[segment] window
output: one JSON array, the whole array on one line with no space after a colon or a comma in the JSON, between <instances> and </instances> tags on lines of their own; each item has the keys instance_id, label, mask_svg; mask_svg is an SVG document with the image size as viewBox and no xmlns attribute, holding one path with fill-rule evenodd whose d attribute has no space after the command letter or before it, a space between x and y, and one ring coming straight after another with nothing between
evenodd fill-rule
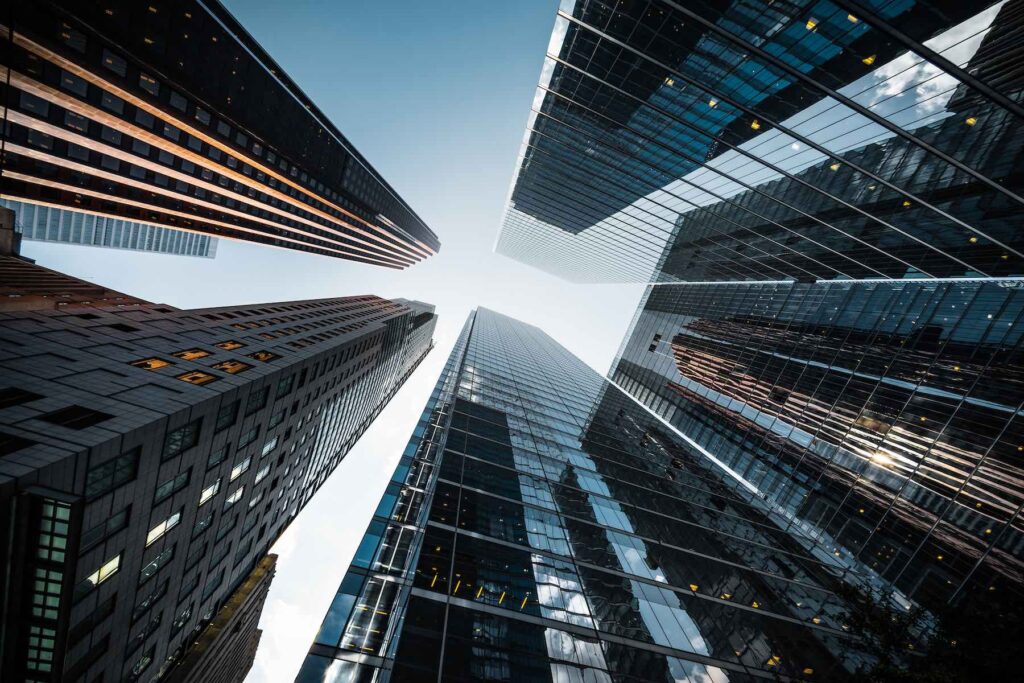
<instances>
[{"instance_id":1,"label":"window","mask_svg":"<svg viewBox=\"0 0 1024 683\"><path fill-rule=\"evenodd\" d=\"M258 436L260 427L257 425L240 436L238 444L238 449L244 448L255 440Z\"/></svg>"},{"instance_id":2,"label":"window","mask_svg":"<svg viewBox=\"0 0 1024 683\"><path fill-rule=\"evenodd\" d=\"M103 52L102 63L108 69L116 73L122 77L126 77L126 64L125 60L104 48Z\"/></svg>"},{"instance_id":3,"label":"window","mask_svg":"<svg viewBox=\"0 0 1024 683\"><path fill-rule=\"evenodd\" d=\"M277 387L275 398L282 398L291 392L294 381L294 375L292 375L279 381Z\"/></svg>"},{"instance_id":4,"label":"window","mask_svg":"<svg viewBox=\"0 0 1024 683\"><path fill-rule=\"evenodd\" d=\"M264 493L265 492L261 491L252 498L248 504L248 508L251 509L254 507L262 500Z\"/></svg>"},{"instance_id":5,"label":"window","mask_svg":"<svg viewBox=\"0 0 1024 683\"><path fill-rule=\"evenodd\" d=\"M177 615L172 623L172 634L180 630L189 620L191 616L193 608L193 603L188 603L190 604L186 607Z\"/></svg>"},{"instance_id":6,"label":"window","mask_svg":"<svg viewBox=\"0 0 1024 683\"><path fill-rule=\"evenodd\" d=\"M162 459L165 460L178 455L184 451L196 445L198 441L202 423L202 419L200 418L170 432L166 435Z\"/></svg>"},{"instance_id":7,"label":"window","mask_svg":"<svg viewBox=\"0 0 1024 683\"><path fill-rule=\"evenodd\" d=\"M256 351L245 355L248 357L263 362L268 362L275 359L279 358L280 356L271 352L267 351Z\"/></svg>"},{"instance_id":8,"label":"window","mask_svg":"<svg viewBox=\"0 0 1024 683\"><path fill-rule=\"evenodd\" d=\"M110 460L91 467L86 476L85 494L87 498L94 498L105 494L131 481L135 478L141 453L141 446Z\"/></svg>"},{"instance_id":9,"label":"window","mask_svg":"<svg viewBox=\"0 0 1024 683\"><path fill-rule=\"evenodd\" d=\"M5 387L0 390L0 409L16 406L43 398L43 396L30 391L14 387Z\"/></svg>"},{"instance_id":10,"label":"window","mask_svg":"<svg viewBox=\"0 0 1024 683\"><path fill-rule=\"evenodd\" d=\"M235 360L225 360L227 361L222 361L212 366L213 368L229 374L236 374L252 368L252 365Z\"/></svg>"},{"instance_id":11,"label":"window","mask_svg":"<svg viewBox=\"0 0 1024 683\"><path fill-rule=\"evenodd\" d=\"M87 550L104 539L126 527L129 518L130 506L129 506L96 525L84 531L81 536L81 551Z\"/></svg>"},{"instance_id":12,"label":"window","mask_svg":"<svg viewBox=\"0 0 1024 683\"><path fill-rule=\"evenodd\" d=\"M250 415L256 412L266 406L269 395L269 387L264 387L250 394L246 407L246 415Z\"/></svg>"},{"instance_id":13,"label":"window","mask_svg":"<svg viewBox=\"0 0 1024 683\"><path fill-rule=\"evenodd\" d=\"M214 345L224 350L234 350L246 346L245 344L234 340L227 340Z\"/></svg>"},{"instance_id":14,"label":"window","mask_svg":"<svg viewBox=\"0 0 1024 683\"><path fill-rule=\"evenodd\" d=\"M147 370L154 370L172 365L172 363L158 358L153 357L151 358L142 359L129 362L129 365Z\"/></svg>"},{"instance_id":15,"label":"window","mask_svg":"<svg viewBox=\"0 0 1024 683\"><path fill-rule=\"evenodd\" d=\"M207 461L207 469L211 469L215 467L225 460L230 446L226 444L212 451Z\"/></svg>"},{"instance_id":16,"label":"window","mask_svg":"<svg viewBox=\"0 0 1024 683\"><path fill-rule=\"evenodd\" d=\"M79 600L108 579L118 571L120 565L121 555L120 553L105 562L95 571L78 584L75 589L75 601Z\"/></svg>"},{"instance_id":17,"label":"window","mask_svg":"<svg viewBox=\"0 0 1024 683\"><path fill-rule=\"evenodd\" d=\"M88 83L82 78L66 71L61 71L61 87L68 91L78 95L82 97L86 97L88 90Z\"/></svg>"},{"instance_id":18,"label":"window","mask_svg":"<svg viewBox=\"0 0 1024 683\"><path fill-rule=\"evenodd\" d=\"M251 457L246 457L243 461L237 464L232 468L229 481L233 481L247 471L251 462Z\"/></svg>"},{"instance_id":19,"label":"window","mask_svg":"<svg viewBox=\"0 0 1024 683\"><path fill-rule=\"evenodd\" d=\"M187 470L164 482L157 486L154 496L154 505L159 503L183 488L187 485L190 477L190 470Z\"/></svg>"},{"instance_id":20,"label":"window","mask_svg":"<svg viewBox=\"0 0 1024 683\"><path fill-rule=\"evenodd\" d=\"M129 675L125 680L133 681L138 679L138 678L151 664L155 655L155 644L153 647L149 648L133 666Z\"/></svg>"},{"instance_id":21,"label":"window","mask_svg":"<svg viewBox=\"0 0 1024 683\"><path fill-rule=\"evenodd\" d=\"M268 429L271 429L282 423L287 413L286 409L281 409L272 415L268 423Z\"/></svg>"},{"instance_id":22,"label":"window","mask_svg":"<svg viewBox=\"0 0 1024 683\"><path fill-rule=\"evenodd\" d=\"M215 424L215 433L231 427L235 423L238 413L240 405L240 400L237 400L227 405L222 406L218 412Z\"/></svg>"},{"instance_id":23,"label":"window","mask_svg":"<svg viewBox=\"0 0 1024 683\"><path fill-rule=\"evenodd\" d=\"M255 478L254 484L259 484L263 479L267 477L269 473L272 465L268 463L259 470L257 472Z\"/></svg>"},{"instance_id":24,"label":"window","mask_svg":"<svg viewBox=\"0 0 1024 683\"><path fill-rule=\"evenodd\" d=\"M219 378L212 374L200 371L192 371L176 376L177 379L196 385L203 385L215 381Z\"/></svg>"},{"instance_id":25,"label":"window","mask_svg":"<svg viewBox=\"0 0 1024 683\"><path fill-rule=\"evenodd\" d=\"M111 419L112 415L76 405L74 405L46 414L38 419L64 427L77 430L85 429Z\"/></svg>"},{"instance_id":26,"label":"window","mask_svg":"<svg viewBox=\"0 0 1024 683\"><path fill-rule=\"evenodd\" d=\"M173 514L169 517L156 525L148 532L146 540L146 548L151 545L180 523L181 517L180 511Z\"/></svg>"},{"instance_id":27,"label":"window","mask_svg":"<svg viewBox=\"0 0 1024 683\"><path fill-rule=\"evenodd\" d=\"M195 360L209 356L211 353L202 349L196 348L175 352L170 354L182 360Z\"/></svg>"},{"instance_id":28,"label":"window","mask_svg":"<svg viewBox=\"0 0 1024 683\"><path fill-rule=\"evenodd\" d=\"M245 486L241 486L233 492L226 498L224 508L225 510L229 508L239 501L243 497Z\"/></svg>"},{"instance_id":29,"label":"window","mask_svg":"<svg viewBox=\"0 0 1024 683\"><path fill-rule=\"evenodd\" d=\"M143 584L151 578L164 566L170 562L174 554L174 545L162 551L140 571L139 585Z\"/></svg>"},{"instance_id":30,"label":"window","mask_svg":"<svg viewBox=\"0 0 1024 683\"><path fill-rule=\"evenodd\" d=\"M152 77L147 74L141 73L139 79L139 84L142 89L154 96L158 95L159 91L159 83Z\"/></svg>"},{"instance_id":31,"label":"window","mask_svg":"<svg viewBox=\"0 0 1024 683\"><path fill-rule=\"evenodd\" d=\"M216 575L210 579L204 587L200 601L204 601L210 597L217 589L223 580L225 571L222 567Z\"/></svg>"},{"instance_id":32,"label":"window","mask_svg":"<svg viewBox=\"0 0 1024 683\"><path fill-rule=\"evenodd\" d=\"M214 519L215 513L211 512L207 516L201 519L194 525L192 533L192 538L195 539L207 530L211 525Z\"/></svg>"},{"instance_id":33,"label":"window","mask_svg":"<svg viewBox=\"0 0 1024 683\"><path fill-rule=\"evenodd\" d=\"M199 502L199 506L201 506L207 502L219 492L221 481L219 477L215 482L202 490Z\"/></svg>"},{"instance_id":34,"label":"window","mask_svg":"<svg viewBox=\"0 0 1024 683\"><path fill-rule=\"evenodd\" d=\"M138 620L147 613L152 606L161 598L166 594L170 583L169 579L165 579L148 595L134 607L131 619L133 623Z\"/></svg>"},{"instance_id":35,"label":"window","mask_svg":"<svg viewBox=\"0 0 1024 683\"><path fill-rule=\"evenodd\" d=\"M279 438L278 436L274 436L274 437L266 442L263 447L261 451L261 458L267 455L274 450L278 444Z\"/></svg>"},{"instance_id":36,"label":"window","mask_svg":"<svg viewBox=\"0 0 1024 683\"><path fill-rule=\"evenodd\" d=\"M101 97L101 104L104 108L119 114L123 114L124 101L110 93L103 91Z\"/></svg>"}]
</instances>

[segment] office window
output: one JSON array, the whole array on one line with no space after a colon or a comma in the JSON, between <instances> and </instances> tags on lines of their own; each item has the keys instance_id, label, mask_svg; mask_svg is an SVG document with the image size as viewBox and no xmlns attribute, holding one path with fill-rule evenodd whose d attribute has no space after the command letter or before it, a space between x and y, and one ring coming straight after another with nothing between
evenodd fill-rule
<instances>
[{"instance_id":1,"label":"office window","mask_svg":"<svg viewBox=\"0 0 1024 683\"><path fill-rule=\"evenodd\" d=\"M215 424L215 433L222 431L232 426L236 420L240 406L240 400L237 400L227 405L222 406L218 412Z\"/></svg>"},{"instance_id":2,"label":"office window","mask_svg":"<svg viewBox=\"0 0 1024 683\"><path fill-rule=\"evenodd\" d=\"M243 461L235 465L231 470L229 481L233 481L247 471L251 462L251 457L246 457Z\"/></svg>"},{"instance_id":3,"label":"office window","mask_svg":"<svg viewBox=\"0 0 1024 683\"><path fill-rule=\"evenodd\" d=\"M204 488L201 493L199 502L199 506L202 506L218 493L220 488L221 482L219 477L214 483Z\"/></svg>"},{"instance_id":4,"label":"office window","mask_svg":"<svg viewBox=\"0 0 1024 683\"><path fill-rule=\"evenodd\" d=\"M238 444L238 449L242 449L254 441L258 436L260 429L261 428L257 425L240 436Z\"/></svg>"},{"instance_id":5,"label":"office window","mask_svg":"<svg viewBox=\"0 0 1024 683\"><path fill-rule=\"evenodd\" d=\"M147 370L154 370L172 365L172 363L156 357L141 359L129 362L129 365Z\"/></svg>"},{"instance_id":6,"label":"office window","mask_svg":"<svg viewBox=\"0 0 1024 683\"><path fill-rule=\"evenodd\" d=\"M173 514L150 529L147 535L146 543L147 548L180 523L181 517L180 511Z\"/></svg>"},{"instance_id":7,"label":"office window","mask_svg":"<svg viewBox=\"0 0 1024 683\"><path fill-rule=\"evenodd\" d=\"M246 407L246 415L250 415L256 412L266 406L269 394L269 387L263 387L250 394Z\"/></svg>"},{"instance_id":8,"label":"office window","mask_svg":"<svg viewBox=\"0 0 1024 683\"><path fill-rule=\"evenodd\" d=\"M266 442L263 447L261 451L261 457L265 456L271 452L278 446L279 436L275 436Z\"/></svg>"},{"instance_id":9,"label":"office window","mask_svg":"<svg viewBox=\"0 0 1024 683\"><path fill-rule=\"evenodd\" d=\"M61 71L61 87L66 90L82 97L86 97L88 90L88 84L83 78L66 71Z\"/></svg>"},{"instance_id":10,"label":"office window","mask_svg":"<svg viewBox=\"0 0 1024 683\"><path fill-rule=\"evenodd\" d=\"M289 394L292 390L294 382L294 375L292 375L279 381L277 387L275 398L281 398Z\"/></svg>"},{"instance_id":11,"label":"office window","mask_svg":"<svg viewBox=\"0 0 1024 683\"><path fill-rule=\"evenodd\" d=\"M177 379L195 385L203 385L218 380L219 378L212 374L200 371L191 371L176 376Z\"/></svg>"},{"instance_id":12,"label":"office window","mask_svg":"<svg viewBox=\"0 0 1024 683\"><path fill-rule=\"evenodd\" d=\"M236 503L243 497L245 486L241 486L230 494L225 500L224 509L227 510Z\"/></svg>"},{"instance_id":13,"label":"office window","mask_svg":"<svg viewBox=\"0 0 1024 683\"><path fill-rule=\"evenodd\" d=\"M82 132L87 132L89 122L87 118L70 111L65 111L65 125L70 128Z\"/></svg>"},{"instance_id":14,"label":"office window","mask_svg":"<svg viewBox=\"0 0 1024 683\"><path fill-rule=\"evenodd\" d=\"M126 64L125 60L104 48L103 53L102 62L105 67L122 77L126 77Z\"/></svg>"},{"instance_id":15,"label":"office window","mask_svg":"<svg viewBox=\"0 0 1024 683\"><path fill-rule=\"evenodd\" d=\"M246 356L262 362L268 362L275 359L279 358L280 356L271 352L263 350L265 351L256 351L245 355Z\"/></svg>"},{"instance_id":16,"label":"office window","mask_svg":"<svg viewBox=\"0 0 1024 683\"><path fill-rule=\"evenodd\" d=\"M113 534L125 528L129 519L130 505L122 510L114 514L103 521L84 531L81 536L81 551L87 550Z\"/></svg>"},{"instance_id":17,"label":"office window","mask_svg":"<svg viewBox=\"0 0 1024 683\"><path fill-rule=\"evenodd\" d=\"M169 579L165 579L134 607L131 619L133 623L137 621L149 611L152 606L166 594L170 583Z\"/></svg>"},{"instance_id":18,"label":"office window","mask_svg":"<svg viewBox=\"0 0 1024 683\"><path fill-rule=\"evenodd\" d=\"M85 488L85 494L87 498L94 498L107 493L135 479L141 452L141 446L126 453L99 464L91 467L87 473Z\"/></svg>"},{"instance_id":19,"label":"office window","mask_svg":"<svg viewBox=\"0 0 1024 683\"><path fill-rule=\"evenodd\" d=\"M287 412L286 408L282 408L282 409L274 413L271 417L268 423L268 429L273 428L282 423L286 416Z\"/></svg>"},{"instance_id":20,"label":"office window","mask_svg":"<svg viewBox=\"0 0 1024 683\"><path fill-rule=\"evenodd\" d=\"M139 585L143 584L155 575L160 569L168 564L172 559L174 554L175 546L172 545L156 556L153 560L143 567L140 573Z\"/></svg>"},{"instance_id":21,"label":"office window","mask_svg":"<svg viewBox=\"0 0 1024 683\"><path fill-rule=\"evenodd\" d=\"M215 512L210 512L207 516L197 521L193 528L192 534L192 538L195 539L207 530L211 525L215 516Z\"/></svg>"},{"instance_id":22,"label":"office window","mask_svg":"<svg viewBox=\"0 0 1024 683\"><path fill-rule=\"evenodd\" d=\"M256 472L254 484L258 484L267 477L271 469L271 464L269 463Z\"/></svg>"},{"instance_id":23,"label":"office window","mask_svg":"<svg viewBox=\"0 0 1024 683\"><path fill-rule=\"evenodd\" d=\"M154 96L158 95L159 91L159 83L152 77L145 73L141 73L139 79L139 86L144 90Z\"/></svg>"},{"instance_id":24,"label":"office window","mask_svg":"<svg viewBox=\"0 0 1024 683\"><path fill-rule=\"evenodd\" d=\"M229 374L236 374L252 368L254 366L235 360L225 360L227 361L222 361L212 366L213 368Z\"/></svg>"},{"instance_id":25,"label":"office window","mask_svg":"<svg viewBox=\"0 0 1024 683\"><path fill-rule=\"evenodd\" d=\"M184 451L194 446L198 443L202 420L201 418L167 433L165 441L162 459L165 460L178 455Z\"/></svg>"},{"instance_id":26,"label":"office window","mask_svg":"<svg viewBox=\"0 0 1024 683\"><path fill-rule=\"evenodd\" d=\"M193 348L172 353L171 355L183 360L195 360L209 356L211 353L205 350L197 348Z\"/></svg>"},{"instance_id":27,"label":"office window","mask_svg":"<svg viewBox=\"0 0 1024 683\"><path fill-rule=\"evenodd\" d=\"M81 430L101 423L112 418L112 415L76 405L72 405L44 415L38 419L64 427L77 430Z\"/></svg>"},{"instance_id":28,"label":"office window","mask_svg":"<svg viewBox=\"0 0 1024 683\"><path fill-rule=\"evenodd\" d=\"M101 103L102 107L110 111L112 111L118 114L123 114L124 101L110 93L104 91L101 96Z\"/></svg>"},{"instance_id":29,"label":"office window","mask_svg":"<svg viewBox=\"0 0 1024 683\"><path fill-rule=\"evenodd\" d=\"M183 488L188 484L190 476L190 469L169 479L158 485L154 494L154 505L159 503Z\"/></svg>"},{"instance_id":30,"label":"office window","mask_svg":"<svg viewBox=\"0 0 1024 683\"><path fill-rule=\"evenodd\" d=\"M226 459L229 449L229 445L225 444L220 447L212 451L207 461L207 469L210 469L218 465Z\"/></svg>"},{"instance_id":31,"label":"office window","mask_svg":"<svg viewBox=\"0 0 1024 683\"><path fill-rule=\"evenodd\" d=\"M76 587L74 593L74 600L77 601L88 594L94 589L115 574L119 570L121 555L120 553L103 563L98 569L81 581Z\"/></svg>"}]
</instances>

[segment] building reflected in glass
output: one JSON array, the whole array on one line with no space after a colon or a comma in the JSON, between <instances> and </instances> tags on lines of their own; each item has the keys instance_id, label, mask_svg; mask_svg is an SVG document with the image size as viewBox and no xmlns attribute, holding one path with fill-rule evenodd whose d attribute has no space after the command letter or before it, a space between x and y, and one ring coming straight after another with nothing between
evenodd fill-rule
<instances>
[{"instance_id":1,"label":"building reflected in glass","mask_svg":"<svg viewBox=\"0 0 1024 683\"><path fill-rule=\"evenodd\" d=\"M869 661L846 630L847 607L835 590L856 571L772 508L658 418L536 328L480 308L468 320L296 680L301 681L477 681L482 680L739 682L769 675L835 681Z\"/></svg>"}]
</instances>

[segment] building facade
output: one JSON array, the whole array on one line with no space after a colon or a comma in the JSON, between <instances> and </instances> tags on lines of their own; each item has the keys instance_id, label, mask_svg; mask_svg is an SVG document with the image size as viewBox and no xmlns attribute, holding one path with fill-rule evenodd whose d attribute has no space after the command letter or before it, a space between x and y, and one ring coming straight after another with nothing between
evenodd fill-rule
<instances>
[{"instance_id":1,"label":"building facade","mask_svg":"<svg viewBox=\"0 0 1024 683\"><path fill-rule=\"evenodd\" d=\"M153 0L149 3L48 0L16 5L4 18L1 96L4 106L2 197L89 212L99 216L337 257L392 268L404 268L438 251L438 238L219 2Z\"/></svg>"},{"instance_id":2,"label":"building facade","mask_svg":"<svg viewBox=\"0 0 1024 683\"><path fill-rule=\"evenodd\" d=\"M16 228L25 240L142 251L183 256L214 258L216 253L217 239L201 233L188 232L49 206L10 200L1 200L0 205L14 211L16 216Z\"/></svg>"},{"instance_id":3,"label":"building facade","mask_svg":"<svg viewBox=\"0 0 1024 683\"><path fill-rule=\"evenodd\" d=\"M7 256L0 316L0 497L4 521L0 557L5 578L0 603L4 624L2 679L24 681L154 680L184 656L285 529L429 351L435 318L429 304L364 296L182 311L128 297Z\"/></svg>"},{"instance_id":4,"label":"building facade","mask_svg":"<svg viewBox=\"0 0 1024 683\"><path fill-rule=\"evenodd\" d=\"M1024 75L1014 50L1024 32L1024 3L876 2L657 2L633 4L583 0L561 4L497 250L573 280L649 282L608 377L741 479L779 514L880 591L894 591L905 604L940 611L982 591L1006 597L1007 604L1024 598L1024 509L1021 314L1024 303L1024 174Z\"/></svg>"},{"instance_id":5,"label":"building facade","mask_svg":"<svg viewBox=\"0 0 1024 683\"><path fill-rule=\"evenodd\" d=\"M302 683L329 681L677 681L842 680L867 661L846 627L846 606L835 589L855 571L688 442L679 433L536 328L480 308L468 319L296 680Z\"/></svg>"}]
</instances>

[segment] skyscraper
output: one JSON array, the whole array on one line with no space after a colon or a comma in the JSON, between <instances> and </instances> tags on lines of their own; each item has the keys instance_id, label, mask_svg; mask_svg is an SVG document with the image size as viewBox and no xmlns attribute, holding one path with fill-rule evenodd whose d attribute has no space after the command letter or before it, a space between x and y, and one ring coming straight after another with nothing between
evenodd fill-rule
<instances>
[{"instance_id":1,"label":"skyscraper","mask_svg":"<svg viewBox=\"0 0 1024 683\"><path fill-rule=\"evenodd\" d=\"M4 628L1 678L14 681L151 680L187 655L197 636L237 592L272 544L334 469L430 349L435 317L429 304L367 296L183 310L144 301L57 273L10 255L2 256L0 311L0 508L5 521L0 530L0 566L5 577L0 602ZM218 651L252 654L252 641L213 645Z\"/></svg>"},{"instance_id":2,"label":"skyscraper","mask_svg":"<svg viewBox=\"0 0 1024 683\"><path fill-rule=\"evenodd\" d=\"M331 681L752 681L764 677L837 681L866 661L845 625L846 606L835 590L854 571L824 547L657 417L536 328L480 308L468 319L298 676L299 683Z\"/></svg>"},{"instance_id":3,"label":"skyscraper","mask_svg":"<svg viewBox=\"0 0 1024 683\"><path fill-rule=\"evenodd\" d=\"M1024 307L1024 175L1023 82L1015 50L1024 31L1024 4L928 2L655 2L635 4L582 0L561 5L498 245L501 252L574 280L650 282L608 377L743 480L775 511L879 590L894 590L907 604L938 610L993 592L1009 602L1024 598L1024 475L1019 457L1024 448L1021 324Z\"/></svg>"},{"instance_id":4,"label":"skyscraper","mask_svg":"<svg viewBox=\"0 0 1024 683\"><path fill-rule=\"evenodd\" d=\"M435 235L276 63L219 2L153 0L147 3L44 0L13 5L3 21L2 90L4 135L1 197L87 211L105 217L320 254L401 269L435 253L440 245Z\"/></svg>"},{"instance_id":5,"label":"skyscraper","mask_svg":"<svg viewBox=\"0 0 1024 683\"><path fill-rule=\"evenodd\" d=\"M216 255L217 239L207 235L101 216L94 214L11 200L1 200L0 205L14 211L16 216L16 228L25 240L133 250L176 255L212 258Z\"/></svg>"}]
</instances>

